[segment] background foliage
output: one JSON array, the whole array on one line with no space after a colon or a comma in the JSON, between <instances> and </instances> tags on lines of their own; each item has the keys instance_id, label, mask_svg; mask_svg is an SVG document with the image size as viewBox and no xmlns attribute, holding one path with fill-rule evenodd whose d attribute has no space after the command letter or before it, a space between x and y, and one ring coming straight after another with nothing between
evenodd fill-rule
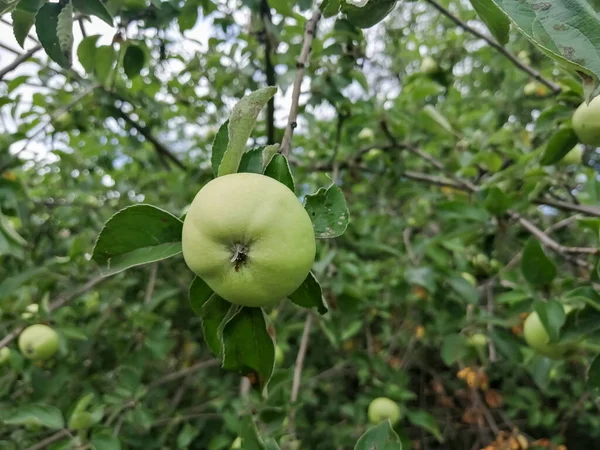
<instances>
[{"instance_id":1,"label":"background foliage","mask_svg":"<svg viewBox=\"0 0 600 450\"><path fill-rule=\"evenodd\" d=\"M253 434L248 415L253 415L261 437L275 439L281 448L351 449L368 427L367 408L373 397L388 396L402 407L404 418L395 428L406 449L593 448L600 436L600 417L595 389L600 377L593 359L598 350L600 190L598 150L583 146L583 158L562 158L577 143L569 126L572 112L595 89L594 68L584 62L599 48L595 12L586 2L580 31L593 44L580 61L590 73L580 78L540 52L507 2L373 1L369 15L333 1L324 2L300 95L300 114L289 158L301 199L334 181L345 194L352 221L342 237L320 241L313 271L321 284L330 312L322 316L285 302L268 310L284 359L271 380L268 400L240 387L239 375L222 370L202 338L201 320L191 313L187 298L192 275L180 256L103 278L91 256L98 232L115 212L137 203L152 203L181 217L198 190L212 178L211 149L215 135L240 97L270 84L280 89L257 123L249 148L283 141L307 20L317 18L311 1L235 0L43 2L3 0L1 32L0 99L0 338L13 350L0 371L0 448L167 448L228 449L238 435ZM46 363L30 363L20 355L13 340L25 325L49 322L61 335L59 355ZM522 339L523 320L535 309L555 341L585 340L585 346L556 361L535 353ZM78 432L70 419L78 405L94 419L88 431ZM565 51L554 34L542 50ZM566 319L556 302L576 307ZM474 333L488 337L483 346L472 345ZM553 3L574 15L577 7ZM25 310L34 302L39 312Z\"/></svg>"}]
</instances>

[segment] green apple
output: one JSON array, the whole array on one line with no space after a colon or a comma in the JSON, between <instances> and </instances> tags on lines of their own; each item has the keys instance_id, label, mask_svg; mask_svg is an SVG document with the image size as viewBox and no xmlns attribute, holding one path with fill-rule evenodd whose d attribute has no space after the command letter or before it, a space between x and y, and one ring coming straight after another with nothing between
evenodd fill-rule
<instances>
[{"instance_id":1,"label":"green apple","mask_svg":"<svg viewBox=\"0 0 600 450\"><path fill-rule=\"evenodd\" d=\"M570 350L575 347L571 344L550 343L550 338L537 312L533 311L525 320L523 332L524 338L528 345L542 355L552 359L560 359ZM565 312L569 312L565 307Z\"/></svg>"},{"instance_id":2,"label":"green apple","mask_svg":"<svg viewBox=\"0 0 600 450\"><path fill-rule=\"evenodd\" d=\"M11 351L8 347L4 347L0 349L0 365L2 365L8 362L10 358L11 352Z\"/></svg>"},{"instance_id":3,"label":"green apple","mask_svg":"<svg viewBox=\"0 0 600 450\"><path fill-rule=\"evenodd\" d=\"M275 364L277 367L281 366L284 362L284 360L285 356L283 351L280 346L276 346L275 349Z\"/></svg>"},{"instance_id":4,"label":"green apple","mask_svg":"<svg viewBox=\"0 0 600 450\"><path fill-rule=\"evenodd\" d=\"M58 335L53 329L46 325L40 324L36 324L28 327L19 335L18 345L21 352L26 358L33 360L46 360L50 358L57 352L59 345L59 340Z\"/></svg>"},{"instance_id":5,"label":"green apple","mask_svg":"<svg viewBox=\"0 0 600 450\"><path fill-rule=\"evenodd\" d=\"M287 186L272 178L254 173L238 173L218 177L204 186L195 197L184 221L182 237L183 256L189 268L205 282L217 295L234 304L252 307L263 307L285 298L299 288L309 273L316 254L315 235L310 217L294 193Z\"/></svg>"},{"instance_id":6,"label":"green apple","mask_svg":"<svg viewBox=\"0 0 600 450\"><path fill-rule=\"evenodd\" d=\"M435 60L431 57L430 56L426 56L421 62L420 69L421 72L427 74L427 75L431 75L435 74L439 72L439 66Z\"/></svg>"},{"instance_id":7,"label":"green apple","mask_svg":"<svg viewBox=\"0 0 600 450\"><path fill-rule=\"evenodd\" d=\"M369 420L372 424L376 424L389 418L393 426L401 420L401 411L398 405L390 399L385 397L381 397L373 399L368 408L368 416Z\"/></svg>"},{"instance_id":8,"label":"green apple","mask_svg":"<svg viewBox=\"0 0 600 450\"><path fill-rule=\"evenodd\" d=\"M487 344L487 336L481 333L476 333L468 337L467 342L467 343L473 347L478 348L484 348Z\"/></svg>"},{"instance_id":9,"label":"green apple","mask_svg":"<svg viewBox=\"0 0 600 450\"><path fill-rule=\"evenodd\" d=\"M471 274L466 272L462 272L464 273L461 273L461 277L470 284L475 287L476 285L477 287L477 281L475 277Z\"/></svg>"},{"instance_id":10,"label":"green apple","mask_svg":"<svg viewBox=\"0 0 600 450\"><path fill-rule=\"evenodd\" d=\"M530 65L531 63L531 61L530 56L528 52L523 50L518 53L517 57L522 63L526 65Z\"/></svg>"},{"instance_id":11,"label":"green apple","mask_svg":"<svg viewBox=\"0 0 600 450\"><path fill-rule=\"evenodd\" d=\"M568 165L572 165L581 164L583 155L584 154L584 150L581 144L578 144L560 161L564 164Z\"/></svg>"},{"instance_id":12,"label":"green apple","mask_svg":"<svg viewBox=\"0 0 600 450\"><path fill-rule=\"evenodd\" d=\"M241 449L242 447L242 441L241 437L237 437L233 442L230 448L233 449Z\"/></svg>"},{"instance_id":13,"label":"green apple","mask_svg":"<svg viewBox=\"0 0 600 450\"><path fill-rule=\"evenodd\" d=\"M23 312L21 315L22 318L27 320L28 319L32 318L34 315L38 313L39 309L39 305L35 303L31 304L26 307L26 312Z\"/></svg>"},{"instance_id":14,"label":"green apple","mask_svg":"<svg viewBox=\"0 0 600 450\"><path fill-rule=\"evenodd\" d=\"M596 147L600 146L600 97L595 97L588 105L584 102L577 108L572 118L572 126L581 143Z\"/></svg>"},{"instance_id":15,"label":"green apple","mask_svg":"<svg viewBox=\"0 0 600 450\"><path fill-rule=\"evenodd\" d=\"M375 136L374 131L370 128L364 128L359 132L358 137L361 140L365 140L369 141L373 140Z\"/></svg>"}]
</instances>

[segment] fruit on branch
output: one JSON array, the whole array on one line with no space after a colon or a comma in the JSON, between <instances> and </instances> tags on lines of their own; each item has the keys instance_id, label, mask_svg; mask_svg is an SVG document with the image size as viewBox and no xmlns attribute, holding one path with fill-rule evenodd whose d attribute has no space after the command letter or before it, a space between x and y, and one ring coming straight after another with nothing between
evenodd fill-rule
<instances>
[{"instance_id":1,"label":"fruit on branch","mask_svg":"<svg viewBox=\"0 0 600 450\"><path fill-rule=\"evenodd\" d=\"M542 97L548 95L550 92L549 88L543 84L537 81L531 81L524 86L523 91L526 96L533 96Z\"/></svg>"},{"instance_id":2,"label":"fruit on branch","mask_svg":"<svg viewBox=\"0 0 600 450\"><path fill-rule=\"evenodd\" d=\"M584 149L581 144L577 144L560 162L567 165L574 165L581 164L583 159Z\"/></svg>"},{"instance_id":3,"label":"fruit on branch","mask_svg":"<svg viewBox=\"0 0 600 450\"><path fill-rule=\"evenodd\" d=\"M400 408L395 402L388 398L384 397L380 397L373 400L368 407L368 418L371 423L376 424L389 418L393 426L400 421L402 415Z\"/></svg>"},{"instance_id":4,"label":"fruit on branch","mask_svg":"<svg viewBox=\"0 0 600 450\"><path fill-rule=\"evenodd\" d=\"M359 133L358 135L358 139L368 141L372 141L375 137L374 131L370 128L363 128Z\"/></svg>"},{"instance_id":5,"label":"fruit on branch","mask_svg":"<svg viewBox=\"0 0 600 450\"><path fill-rule=\"evenodd\" d=\"M484 348L487 344L487 336L481 333L475 333L467 338L467 343L471 346L477 348Z\"/></svg>"},{"instance_id":6,"label":"fruit on branch","mask_svg":"<svg viewBox=\"0 0 600 450\"><path fill-rule=\"evenodd\" d=\"M0 349L0 365L2 365L8 362L10 358L11 352L11 350L7 347L2 347L4 348Z\"/></svg>"},{"instance_id":7,"label":"fruit on branch","mask_svg":"<svg viewBox=\"0 0 600 450\"><path fill-rule=\"evenodd\" d=\"M31 304L26 307L26 311L21 314L21 318L26 319L26 320L31 318L36 314L38 313L39 309L39 305L35 303Z\"/></svg>"},{"instance_id":8,"label":"fruit on branch","mask_svg":"<svg viewBox=\"0 0 600 450\"><path fill-rule=\"evenodd\" d=\"M587 105L585 101L577 108L572 118L572 126L581 143L584 144L596 147L600 146L600 97L596 97Z\"/></svg>"},{"instance_id":9,"label":"fruit on branch","mask_svg":"<svg viewBox=\"0 0 600 450\"><path fill-rule=\"evenodd\" d=\"M36 361L41 361L49 359L57 352L59 345L59 341L58 334L49 326L42 324L36 324L28 327L19 335L18 345L21 352L28 359Z\"/></svg>"},{"instance_id":10,"label":"fruit on branch","mask_svg":"<svg viewBox=\"0 0 600 450\"><path fill-rule=\"evenodd\" d=\"M427 56L421 61L420 70L421 72L427 75L433 75L439 72L440 68L438 64L432 57L428 56Z\"/></svg>"},{"instance_id":11,"label":"fruit on branch","mask_svg":"<svg viewBox=\"0 0 600 450\"><path fill-rule=\"evenodd\" d=\"M572 343L551 343L549 334L547 332L540 318L538 313L535 311L529 314L524 324L523 335L528 345L542 355L552 359L561 359L568 352L576 348L577 345ZM569 312L570 308L566 307L565 309L565 313Z\"/></svg>"},{"instance_id":12,"label":"fruit on branch","mask_svg":"<svg viewBox=\"0 0 600 450\"><path fill-rule=\"evenodd\" d=\"M288 187L272 178L262 175L250 173L238 173L219 177L211 181L200 190L193 201L184 221L182 238L183 256L189 268L205 282L217 295L234 304L252 307L263 307L285 298L299 288L308 275L315 258L315 235L310 217L296 196Z\"/></svg>"}]
</instances>

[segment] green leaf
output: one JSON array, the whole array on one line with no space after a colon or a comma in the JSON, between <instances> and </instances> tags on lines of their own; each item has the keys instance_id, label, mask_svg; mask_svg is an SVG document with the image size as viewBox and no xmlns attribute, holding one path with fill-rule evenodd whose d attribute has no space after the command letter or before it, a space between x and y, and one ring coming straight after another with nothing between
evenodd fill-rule
<instances>
[{"instance_id":1,"label":"green leaf","mask_svg":"<svg viewBox=\"0 0 600 450\"><path fill-rule=\"evenodd\" d=\"M49 271L49 270L53 265L64 263L63 259L57 257L49 260L44 266L31 268L32 269L25 270L16 274L11 277L7 277L0 282L0 293L2 297L6 297L16 290L16 289L32 280Z\"/></svg>"},{"instance_id":2,"label":"green leaf","mask_svg":"<svg viewBox=\"0 0 600 450\"><path fill-rule=\"evenodd\" d=\"M533 238L530 238L524 248L521 263L521 269L524 277L530 284L538 286L547 285L554 279L557 273L556 265L547 257L538 241Z\"/></svg>"},{"instance_id":3,"label":"green leaf","mask_svg":"<svg viewBox=\"0 0 600 450\"><path fill-rule=\"evenodd\" d=\"M240 436L242 440L242 448L245 450L267 450L267 449L263 441L258 434L258 430L251 415L246 415L242 420L240 432Z\"/></svg>"},{"instance_id":4,"label":"green leaf","mask_svg":"<svg viewBox=\"0 0 600 450\"><path fill-rule=\"evenodd\" d=\"M537 301L534 302L534 309L538 314L543 325L550 338L550 342L556 342L559 338L560 331L566 320L566 315L563 307L561 303L555 300L548 300L547 302Z\"/></svg>"},{"instance_id":5,"label":"green leaf","mask_svg":"<svg viewBox=\"0 0 600 450\"><path fill-rule=\"evenodd\" d=\"M57 34L59 42L60 50L64 53L68 54L70 61L72 58L73 36L73 16L74 12L72 3L69 1L64 6L58 16L57 29Z\"/></svg>"},{"instance_id":6,"label":"green leaf","mask_svg":"<svg viewBox=\"0 0 600 450\"><path fill-rule=\"evenodd\" d=\"M498 6L491 0L470 0L471 4L479 16L499 43L503 46L507 44L509 39L510 21Z\"/></svg>"},{"instance_id":7,"label":"green leaf","mask_svg":"<svg viewBox=\"0 0 600 450\"><path fill-rule=\"evenodd\" d=\"M588 369L587 374L587 380L588 386L596 392L596 395L600 389L600 355L597 355L592 361Z\"/></svg>"},{"instance_id":8,"label":"green leaf","mask_svg":"<svg viewBox=\"0 0 600 450\"><path fill-rule=\"evenodd\" d=\"M71 50L68 46L68 32L65 28L67 26L69 10L72 16L72 6L69 2L65 5L57 3L46 3L39 11L36 17L35 23L37 35L44 49L50 58L64 68L70 68L72 60ZM59 16L61 28L59 37ZM61 15L66 8L66 13Z\"/></svg>"},{"instance_id":9,"label":"green leaf","mask_svg":"<svg viewBox=\"0 0 600 450\"><path fill-rule=\"evenodd\" d=\"M572 127L561 128L552 135L547 143L543 154L540 161L541 165L551 165L563 159L573 148L578 142L578 138Z\"/></svg>"},{"instance_id":10,"label":"green leaf","mask_svg":"<svg viewBox=\"0 0 600 450\"><path fill-rule=\"evenodd\" d=\"M87 15L95 16L106 22L108 25L113 26L113 18L102 2L101 0L72 0L74 6L78 11Z\"/></svg>"},{"instance_id":11,"label":"green leaf","mask_svg":"<svg viewBox=\"0 0 600 450\"><path fill-rule=\"evenodd\" d=\"M194 2L186 2L183 7L177 19L178 25L181 33L188 30L192 29L196 24L198 20L199 14L198 8L198 4Z\"/></svg>"},{"instance_id":12,"label":"green leaf","mask_svg":"<svg viewBox=\"0 0 600 450\"><path fill-rule=\"evenodd\" d=\"M187 423L183 426L177 437L177 449L187 449L192 442L198 435L200 432L199 428Z\"/></svg>"},{"instance_id":13,"label":"green leaf","mask_svg":"<svg viewBox=\"0 0 600 450\"><path fill-rule=\"evenodd\" d=\"M459 275L455 275L448 279L448 282L453 290L465 301L473 305L478 303L479 299L479 292L476 287L475 287L461 276Z\"/></svg>"},{"instance_id":14,"label":"green leaf","mask_svg":"<svg viewBox=\"0 0 600 450\"><path fill-rule=\"evenodd\" d=\"M35 22L35 18L38 11L45 2L45 0L21 0L16 9L12 11L13 29L15 37L20 46L24 49L24 44L28 34Z\"/></svg>"},{"instance_id":15,"label":"green leaf","mask_svg":"<svg viewBox=\"0 0 600 450\"><path fill-rule=\"evenodd\" d=\"M501 190L495 186L488 189L486 197L484 203L485 208L492 214L496 216L501 216L511 207L512 203L509 197Z\"/></svg>"},{"instance_id":16,"label":"green leaf","mask_svg":"<svg viewBox=\"0 0 600 450\"><path fill-rule=\"evenodd\" d=\"M263 156L263 166L264 168L268 167L268 166L272 160L278 153L280 146L280 144L271 144L273 145L268 145L264 147Z\"/></svg>"},{"instance_id":17,"label":"green leaf","mask_svg":"<svg viewBox=\"0 0 600 450\"><path fill-rule=\"evenodd\" d=\"M284 16L293 16L293 9L294 3L287 0L269 0L269 6L274 9L280 14Z\"/></svg>"},{"instance_id":18,"label":"green leaf","mask_svg":"<svg viewBox=\"0 0 600 450\"><path fill-rule=\"evenodd\" d=\"M321 315L328 312L327 306L323 297L321 287L318 281L311 271L308 276L299 288L288 297L295 304L305 308L310 308L315 307Z\"/></svg>"},{"instance_id":19,"label":"green leaf","mask_svg":"<svg viewBox=\"0 0 600 450\"><path fill-rule=\"evenodd\" d=\"M280 154L275 154L272 158L269 164L265 167L264 175L268 176L277 180L289 188L293 193L295 189L293 177L286 157Z\"/></svg>"},{"instance_id":20,"label":"green leaf","mask_svg":"<svg viewBox=\"0 0 600 450\"><path fill-rule=\"evenodd\" d=\"M501 354L511 361L516 362L521 361L520 344L518 339L511 333L505 330L498 328L496 328L490 335L496 347Z\"/></svg>"},{"instance_id":21,"label":"green leaf","mask_svg":"<svg viewBox=\"0 0 600 450\"><path fill-rule=\"evenodd\" d=\"M346 14L348 21L360 28L369 28L380 22L390 13L397 3L397 0L370 0L365 6L360 7L350 4L345 0L341 0L341 11Z\"/></svg>"},{"instance_id":22,"label":"green leaf","mask_svg":"<svg viewBox=\"0 0 600 450\"><path fill-rule=\"evenodd\" d=\"M118 438L112 435L112 432L107 430L99 433L94 433L91 439L91 443L94 450L121 450L121 446L120 442Z\"/></svg>"},{"instance_id":23,"label":"green leaf","mask_svg":"<svg viewBox=\"0 0 600 450\"><path fill-rule=\"evenodd\" d=\"M139 46L135 44L130 43L127 47L123 60L123 66L125 73L130 80L138 76L139 76L140 72L144 66L145 62L146 55L143 49Z\"/></svg>"},{"instance_id":24,"label":"green leaf","mask_svg":"<svg viewBox=\"0 0 600 450\"><path fill-rule=\"evenodd\" d=\"M209 300L213 295L214 293L210 287L199 277L195 277L190 286L189 291L189 299L190 305L195 314L199 316L203 316L203 307Z\"/></svg>"},{"instance_id":25,"label":"green leaf","mask_svg":"<svg viewBox=\"0 0 600 450\"><path fill-rule=\"evenodd\" d=\"M230 118L228 128L228 142L227 149L224 154L218 170L218 176L222 176L227 174L236 173L243 155L246 143L253 129L259 113L270 99L277 93L277 87L268 87L256 91L242 98L234 107Z\"/></svg>"},{"instance_id":26,"label":"green leaf","mask_svg":"<svg viewBox=\"0 0 600 450\"><path fill-rule=\"evenodd\" d=\"M400 438L394 430L391 423L388 419L370 428L360 437L353 450L402 450L402 444Z\"/></svg>"},{"instance_id":27,"label":"green leaf","mask_svg":"<svg viewBox=\"0 0 600 450\"><path fill-rule=\"evenodd\" d=\"M24 257L23 249L27 246L27 242L19 235L8 220L3 214L0 208L0 256L6 254L10 254L20 259Z\"/></svg>"},{"instance_id":28,"label":"green leaf","mask_svg":"<svg viewBox=\"0 0 600 450\"><path fill-rule=\"evenodd\" d=\"M223 360L223 369L234 371L249 378L253 387L261 392L270 379L274 369L275 355L275 347L274 342L267 329L267 320L262 308L254 308L244 307L226 323L223 330L224 355Z\"/></svg>"},{"instance_id":29,"label":"green leaf","mask_svg":"<svg viewBox=\"0 0 600 450\"><path fill-rule=\"evenodd\" d=\"M92 73L96 66L96 44L101 35L92 35L83 39L80 43L77 50L77 54L79 61L84 68L87 73Z\"/></svg>"},{"instance_id":30,"label":"green leaf","mask_svg":"<svg viewBox=\"0 0 600 450\"><path fill-rule=\"evenodd\" d=\"M244 154L242 158L238 169L238 173L254 173L261 174L263 171L263 153L264 147L261 147L250 150Z\"/></svg>"},{"instance_id":31,"label":"green leaf","mask_svg":"<svg viewBox=\"0 0 600 450\"><path fill-rule=\"evenodd\" d=\"M543 4L535 2L523 2L519 0L494 0L521 32L544 53L565 67L573 72L578 71L583 77L586 99L590 100L593 93L598 89L600 73L600 36L597 32L600 27L600 20L597 14L589 2L573 0L557 0L551 3Z\"/></svg>"},{"instance_id":32,"label":"green leaf","mask_svg":"<svg viewBox=\"0 0 600 450\"><path fill-rule=\"evenodd\" d=\"M341 8L340 0L323 0L320 6L320 8L323 14L323 17L328 18L335 16L338 14Z\"/></svg>"},{"instance_id":33,"label":"green leaf","mask_svg":"<svg viewBox=\"0 0 600 450\"><path fill-rule=\"evenodd\" d=\"M469 350L467 339L463 335L457 334L452 334L445 336L442 343L441 354L442 359L446 365L450 366L460 359L464 358L467 354Z\"/></svg>"},{"instance_id":34,"label":"green leaf","mask_svg":"<svg viewBox=\"0 0 600 450\"><path fill-rule=\"evenodd\" d=\"M407 415L408 419L413 425L418 426L424 429L430 433L440 442L444 441L443 437L439 429L436 419L425 411L420 410L418 411L409 411Z\"/></svg>"},{"instance_id":35,"label":"green leaf","mask_svg":"<svg viewBox=\"0 0 600 450\"><path fill-rule=\"evenodd\" d=\"M220 297L214 294L204 304L201 309L202 323L205 341L215 356L220 356L223 351L223 341L222 330L226 323L226 319L231 317L238 312L239 308L224 300Z\"/></svg>"},{"instance_id":36,"label":"green leaf","mask_svg":"<svg viewBox=\"0 0 600 450\"><path fill-rule=\"evenodd\" d=\"M540 355L536 355L530 362L527 368L537 386L542 390L546 390L550 383L550 373L555 362L548 358Z\"/></svg>"},{"instance_id":37,"label":"green leaf","mask_svg":"<svg viewBox=\"0 0 600 450\"><path fill-rule=\"evenodd\" d=\"M446 117L436 108L432 105L426 105L423 109L424 115L432 121L439 126L439 128L448 133L454 135L458 135Z\"/></svg>"},{"instance_id":38,"label":"green leaf","mask_svg":"<svg viewBox=\"0 0 600 450\"><path fill-rule=\"evenodd\" d=\"M219 167L223 158L223 156L227 148L229 140L228 133L228 128L229 120L222 124L217 133L213 142L212 149L211 161L213 173L215 177L218 176Z\"/></svg>"},{"instance_id":39,"label":"green leaf","mask_svg":"<svg viewBox=\"0 0 600 450\"><path fill-rule=\"evenodd\" d=\"M112 45L104 45L98 47L95 52L95 70L98 80L104 83L107 82L112 72L116 58L116 53Z\"/></svg>"},{"instance_id":40,"label":"green leaf","mask_svg":"<svg viewBox=\"0 0 600 450\"><path fill-rule=\"evenodd\" d=\"M337 237L343 234L348 226L349 214L344 196L340 188L335 184L326 189L324 188L319 189L315 194L307 195L304 206L312 221L315 232L316 238L332 238Z\"/></svg>"},{"instance_id":41,"label":"green leaf","mask_svg":"<svg viewBox=\"0 0 600 450\"><path fill-rule=\"evenodd\" d=\"M3 421L6 425L37 425L52 429L60 429L65 427L64 419L60 410L53 406L41 404L31 404L18 407L9 414Z\"/></svg>"},{"instance_id":42,"label":"green leaf","mask_svg":"<svg viewBox=\"0 0 600 450\"><path fill-rule=\"evenodd\" d=\"M20 0L0 0L0 15L4 14L11 11L16 7Z\"/></svg>"},{"instance_id":43,"label":"green leaf","mask_svg":"<svg viewBox=\"0 0 600 450\"><path fill-rule=\"evenodd\" d=\"M112 275L131 267L162 260L176 255L182 252L181 237L183 223L175 216L161 209L151 205L143 204L125 208L108 220L101 232L94 248L92 259L102 266L104 276Z\"/></svg>"}]
</instances>

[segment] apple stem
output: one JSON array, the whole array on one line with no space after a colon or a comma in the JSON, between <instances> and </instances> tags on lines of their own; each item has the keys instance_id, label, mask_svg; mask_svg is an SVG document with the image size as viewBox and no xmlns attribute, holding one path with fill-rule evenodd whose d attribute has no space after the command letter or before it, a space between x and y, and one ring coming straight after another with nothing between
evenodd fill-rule
<instances>
[{"instance_id":1,"label":"apple stem","mask_svg":"<svg viewBox=\"0 0 600 450\"><path fill-rule=\"evenodd\" d=\"M238 271L241 264L242 264L246 261L248 253L248 247L239 243L234 246L233 250L233 254L230 262L235 263L235 270Z\"/></svg>"}]
</instances>

